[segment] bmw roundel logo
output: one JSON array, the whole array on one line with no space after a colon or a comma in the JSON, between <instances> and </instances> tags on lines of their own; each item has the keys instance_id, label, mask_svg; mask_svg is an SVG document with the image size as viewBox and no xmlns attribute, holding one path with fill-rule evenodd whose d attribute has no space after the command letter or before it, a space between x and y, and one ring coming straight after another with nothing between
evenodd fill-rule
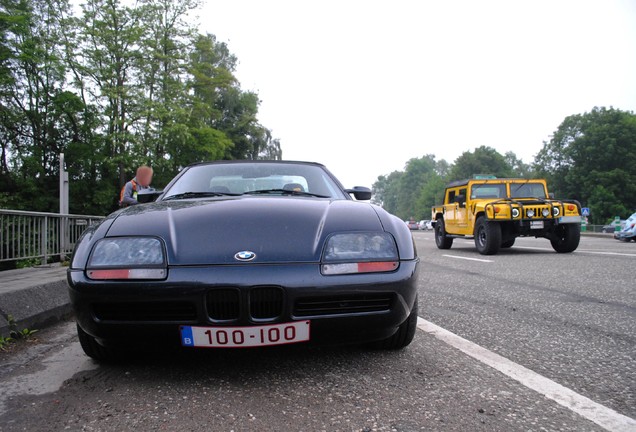
<instances>
[{"instance_id":1,"label":"bmw roundel logo","mask_svg":"<svg viewBox=\"0 0 636 432\"><path fill-rule=\"evenodd\" d=\"M234 256L235 259L239 261L250 261L254 259L255 259L256 255L254 252L250 251L239 251L241 252L237 252Z\"/></svg>"}]
</instances>

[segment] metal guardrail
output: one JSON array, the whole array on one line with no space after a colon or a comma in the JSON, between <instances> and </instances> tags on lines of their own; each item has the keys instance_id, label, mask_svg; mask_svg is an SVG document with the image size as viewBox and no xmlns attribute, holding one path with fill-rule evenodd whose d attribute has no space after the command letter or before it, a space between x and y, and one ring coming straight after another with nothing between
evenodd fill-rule
<instances>
[{"instance_id":1,"label":"metal guardrail","mask_svg":"<svg viewBox=\"0 0 636 432\"><path fill-rule=\"evenodd\" d=\"M582 232L604 233L605 233L609 235L613 235L615 229L614 229L607 231L603 231L603 229L604 225L593 225L589 224L585 225L582 224Z\"/></svg>"},{"instance_id":2,"label":"metal guardrail","mask_svg":"<svg viewBox=\"0 0 636 432\"><path fill-rule=\"evenodd\" d=\"M0 262L41 258L42 264L48 263L49 258L59 256L60 260L70 256L77 241L85 229L92 224L104 218L103 216L93 216L34 212L0 209Z\"/></svg>"}]
</instances>

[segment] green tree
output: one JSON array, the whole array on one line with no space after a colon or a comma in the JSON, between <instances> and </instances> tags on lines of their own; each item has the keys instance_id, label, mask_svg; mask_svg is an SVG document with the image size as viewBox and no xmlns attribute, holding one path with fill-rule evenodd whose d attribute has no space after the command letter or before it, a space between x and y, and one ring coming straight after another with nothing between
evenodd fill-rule
<instances>
[{"instance_id":1,"label":"green tree","mask_svg":"<svg viewBox=\"0 0 636 432\"><path fill-rule=\"evenodd\" d=\"M398 196L398 207L396 213L404 218L414 218L419 220L420 215L416 211L416 204L422 188L429 175L435 171L435 157L432 155L428 155L421 158L414 158L409 160L405 167L404 175L400 177Z\"/></svg>"},{"instance_id":2,"label":"green tree","mask_svg":"<svg viewBox=\"0 0 636 432\"><path fill-rule=\"evenodd\" d=\"M532 168L532 164L527 164L517 157L515 153L511 151L505 153L504 158L506 162L512 171L512 177L521 178L534 178L535 174Z\"/></svg>"},{"instance_id":3,"label":"green tree","mask_svg":"<svg viewBox=\"0 0 636 432\"><path fill-rule=\"evenodd\" d=\"M592 209L591 219L595 223L603 223L609 218L616 216L627 217L636 207L636 117L633 113L612 108L596 107L591 112L567 117L555 131L550 141L545 143L535 159L535 168L539 174L547 177L552 189L557 196L577 199Z\"/></svg>"},{"instance_id":4,"label":"green tree","mask_svg":"<svg viewBox=\"0 0 636 432\"><path fill-rule=\"evenodd\" d=\"M198 150L203 157L211 155L190 131L189 122L191 107L191 96L189 92L191 43L196 37L196 28L187 20L188 14L198 6L199 0L144 0L138 10L141 20L140 25L143 30L140 42L139 56L135 69L140 86L143 90L143 97L138 103L141 119L137 126L135 146L136 166L142 163L153 165L157 182L166 183L180 167L192 161L182 161L179 156L195 154ZM208 138L203 140L204 144L209 141L208 135L199 133Z\"/></svg>"},{"instance_id":5,"label":"green tree","mask_svg":"<svg viewBox=\"0 0 636 432\"><path fill-rule=\"evenodd\" d=\"M513 170L504 157L493 148L485 146L475 148L474 152L466 151L456 159L450 172L449 177L450 180L457 180L471 178L477 174L490 174L502 178L515 176Z\"/></svg>"},{"instance_id":6,"label":"green tree","mask_svg":"<svg viewBox=\"0 0 636 432\"><path fill-rule=\"evenodd\" d=\"M440 188L443 192L443 185L445 181L445 175L449 169L448 163L444 160L436 161L435 156L430 154L419 158L410 159L406 164L404 171L395 171L387 176L379 176L373 187L374 195L373 202L379 205L403 219L414 218L418 220L424 218L430 213L430 208Z\"/></svg>"},{"instance_id":7,"label":"green tree","mask_svg":"<svg viewBox=\"0 0 636 432\"><path fill-rule=\"evenodd\" d=\"M431 214L431 208L436 205L438 205L443 201L445 188L447 183L446 178L435 172L428 175L417 199L416 206L416 212L423 219L429 219Z\"/></svg>"},{"instance_id":8,"label":"green tree","mask_svg":"<svg viewBox=\"0 0 636 432\"><path fill-rule=\"evenodd\" d=\"M140 46L143 30L141 23L142 16L139 9L123 6L116 0L88 0L82 4L82 16L74 21L79 31L79 46L76 55L83 81L98 108L101 124L100 131L104 138L103 147L98 150L102 152L104 164L101 168L103 177L113 192L113 206L115 202L116 191L128 180L126 169L134 164L132 160L135 123L140 121L138 101L143 99L143 91L135 80L135 67L138 63L141 55Z\"/></svg>"},{"instance_id":9,"label":"green tree","mask_svg":"<svg viewBox=\"0 0 636 432\"><path fill-rule=\"evenodd\" d=\"M59 153L64 152L70 179L70 211L76 213L105 214L116 208L119 189L133 174L139 164L151 164L155 170L154 184L161 188L185 165L204 160L282 158L281 143L258 120L259 99L256 93L242 90L234 74L237 60L225 43L219 43L213 35L200 35L188 18L201 0L142 0L132 3L119 0L86 0L80 4L79 14L74 15L67 0L0 0L0 202L9 207L51 211L57 211Z\"/></svg>"},{"instance_id":10,"label":"green tree","mask_svg":"<svg viewBox=\"0 0 636 432\"><path fill-rule=\"evenodd\" d=\"M66 102L69 96L63 89L66 78L66 70L61 53L59 41L62 33L61 18L69 7L65 0L49 0L17 1L3 0L0 17L2 65L0 69L0 77L2 114L0 118L0 136L2 140L2 155L3 189L5 193L20 192L11 194L12 207L36 210L56 210L57 204L56 194L57 184L53 181L58 171L58 154L63 152L71 136L67 132L69 121ZM13 175L6 175L10 169Z\"/></svg>"},{"instance_id":11,"label":"green tree","mask_svg":"<svg viewBox=\"0 0 636 432\"><path fill-rule=\"evenodd\" d=\"M400 178L405 174L401 171L394 171L387 175L383 175L379 176L376 182L372 185L373 195L372 202L383 207L385 209L391 213L396 213L398 208L398 194Z\"/></svg>"}]
</instances>

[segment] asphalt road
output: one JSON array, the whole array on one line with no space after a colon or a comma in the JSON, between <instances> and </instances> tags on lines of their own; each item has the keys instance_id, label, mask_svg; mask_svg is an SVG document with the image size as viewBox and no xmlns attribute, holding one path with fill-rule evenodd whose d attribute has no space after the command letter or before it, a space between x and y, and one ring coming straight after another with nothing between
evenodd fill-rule
<instances>
[{"instance_id":1,"label":"asphalt road","mask_svg":"<svg viewBox=\"0 0 636 432\"><path fill-rule=\"evenodd\" d=\"M437 338L434 334L419 330L412 345L399 352L375 351L363 348L312 348L300 346L223 352L208 350L137 359L129 364L100 366L83 356L71 323L64 323L39 332L39 343L10 355L0 355L0 431L78 430L95 431L151 430L278 431L413 431L426 430L471 431L603 431L601 426ZM554 253L546 240L522 239L511 249L492 257L479 256L471 242L457 240L451 250L439 251L434 245L432 233L414 232L422 262L420 277L420 315L424 322L433 323L618 413L623 419L636 418L636 300L633 273L636 261L636 244L623 244L608 238L584 238L577 253L562 255ZM632 430L629 421L623 430Z\"/></svg>"}]
</instances>

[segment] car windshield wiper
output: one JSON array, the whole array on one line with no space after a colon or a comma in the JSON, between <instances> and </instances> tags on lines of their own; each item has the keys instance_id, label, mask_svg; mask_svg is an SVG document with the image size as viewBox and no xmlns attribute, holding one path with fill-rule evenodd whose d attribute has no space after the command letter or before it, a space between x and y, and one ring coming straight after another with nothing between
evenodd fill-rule
<instances>
[{"instance_id":1,"label":"car windshield wiper","mask_svg":"<svg viewBox=\"0 0 636 432\"><path fill-rule=\"evenodd\" d=\"M169 196L163 199L164 200L180 199L195 198L208 197L231 196L237 196L241 194L218 192L185 192Z\"/></svg>"},{"instance_id":2,"label":"car windshield wiper","mask_svg":"<svg viewBox=\"0 0 636 432\"><path fill-rule=\"evenodd\" d=\"M527 179L525 182L517 184L518 183L512 183L517 186L516 187L514 190L513 192L511 186L511 196L514 197L514 194L519 191L522 187L529 183L531 179Z\"/></svg>"},{"instance_id":3,"label":"car windshield wiper","mask_svg":"<svg viewBox=\"0 0 636 432\"><path fill-rule=\"evenodd\" d=\"M250 195L273 194L278 194L300 196L304 196L322 198L330 198L329 196L321 195L308 192L284 189L263 189L261 190L257 190L245 192L244 195Z\"/></svg>"}]
</instances>

